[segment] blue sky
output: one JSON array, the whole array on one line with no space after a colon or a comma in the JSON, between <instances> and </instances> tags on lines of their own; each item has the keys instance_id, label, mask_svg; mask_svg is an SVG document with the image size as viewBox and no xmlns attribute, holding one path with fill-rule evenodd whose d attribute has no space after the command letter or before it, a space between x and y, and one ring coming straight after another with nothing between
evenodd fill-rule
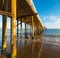
<instances>
[{"instance_id":1,"label":"blue sky","mask_svg":"<svg viewBox=\"0 0 60 58\"><path fill-rule=\"evenodd\" d=\"M60 30L60 0L33 0L34 4L39 15L42 21L43 25L47 27L48 28L59 28ZM2 16L0 14L0 29L2 26ZM8 18L8 28L10 28L10 18ZM24 24L22 25L24 26ZM23 28L24 28L25 27L23 27Z\"/></svg>"},{"instance_id":2,"label":"blue sky","mask_svg":"<svg viewBox=\"0 0 60 58\"><path fill-rule=\"evenodd\" d=\"M60 0L33 0L34 3L40 17L43 23L43 25L47 27L48 28L59 28L60 30Z\"/></svg>"}]
</instances>

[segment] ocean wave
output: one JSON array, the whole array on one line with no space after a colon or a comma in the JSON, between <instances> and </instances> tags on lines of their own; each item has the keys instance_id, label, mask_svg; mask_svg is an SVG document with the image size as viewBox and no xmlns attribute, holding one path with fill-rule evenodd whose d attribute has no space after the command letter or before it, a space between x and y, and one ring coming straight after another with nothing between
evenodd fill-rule
<instances>
[{"instance_id":1,"label":"ocean wave","mask_svg":"<svg viewBox=\"0 0 60 58\"><path fill-rule=\"evenodd\" d=\"M60 35L54 35L50 34L52 35L44 35L42 36L54 37L60 37Z\"/></svg>"}]
</instances>

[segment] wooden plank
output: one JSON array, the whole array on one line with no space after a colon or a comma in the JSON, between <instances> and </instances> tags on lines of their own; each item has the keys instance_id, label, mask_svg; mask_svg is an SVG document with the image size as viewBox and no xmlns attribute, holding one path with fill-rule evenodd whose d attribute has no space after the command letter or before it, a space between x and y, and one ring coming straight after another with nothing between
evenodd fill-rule
<instances>
[{"instance_id":1,"label":"wooden plank","mask_svg":"<svg viewBox=\"0 0 60 58\"><path fill-rule=\"evenodd\" d=\"M35 14L26 14L24 15L18 14L18 18L17 16L18 19L22 17L33 16L37 15L37 13L33 13Z\"/></svg>"},{"instance_id":2,"label":"wooden plank","mask_svg":"<svg viewBox=\"0 0 60 58\"><path fill-rule=\"evenodd\" d=\"M0 0L0 7L1 11L4 3L4 0Z\"/></svg>"},{"instance_id":3,"label":"wooden plank","mask_svg":"<svg viewBox=\"0 0 60 58\"><path fill-rule=\"evenodd\" d=\"M10 12L0 10L0 15L5 15L6 16L13 17L13 14L9 13Z\"/></svg>"},{"instance_id":4,"label":"wooden plank","mask_svg":"<svg viewBox=\"0 0 60 58\"><path fill-rule=\"evenodd\" d=\"M26 23L29 25L31 25L32 20L31 22L31 20L26 21L23 19L22 18L22 22ZM21 24L20 22L18 25ZM18 20L21 21L21 19ZM27 22L28 22L29 23L27 23ZM16 26L17 26L17 25L16 24Z\"/></svg>"}]
</instances>

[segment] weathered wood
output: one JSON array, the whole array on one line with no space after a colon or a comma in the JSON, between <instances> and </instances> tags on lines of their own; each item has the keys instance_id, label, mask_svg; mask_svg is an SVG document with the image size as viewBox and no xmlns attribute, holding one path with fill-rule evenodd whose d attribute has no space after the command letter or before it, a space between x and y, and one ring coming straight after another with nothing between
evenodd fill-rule
<instances>
[{"instance_id":1,"label":"weathered wood","mask_svg":"<svg viewBox=\"0 0 60 58\"><path fill-rule=\"evenodd\" d=\"M4 51L5 51L7 47L6 43L7 35L7 16L3 16L2 25L2 53L4 53Z\"/></svg>"},{"instance_id":2,"label":"weathered wood","mask_svg":"<svg viewBox=\"0 0 60 58\"><path fill-rule=\"evenodd\" d=\"M13 14L9 13L10 12L0 10L0 15L5 15L6 16L13 17Z\"/></svg>"},{"instance_id":3,"label":"weathered wood","mask_svg":"<svg viewBox=\"0 0 60 58\"><path fill-rule=\"evenodd\" d=\"M31 25L32 19L31 21L31 16L27 17L28 18L24 17L23 18L25 19L22 19L22 22L27 23L29 25ZM21 19L17 19L20 21L21 21ZM20 22L18 25L21 24Z\"/></svg>"},{"instance_id":4,"label":"weathered wood","mask_svg":"<svg viewBox=\"0 0 60 58\"><path fill-rule=\"evenodd\" d=\"M17 23L16 27L17 26L21 24L22 23ZM19 20L18 19L18 21L19 21Z\"/></svg>"},{"instance_id":5,"label":"weathered wood","mask_svg":"<svg viewBox=\"0 0 60 58\"><path fill-rule=\"evenodd\" d=\"M16 2L18 1L14 0L11 0L11 12L13 15L13 17L11 19L11 58L17 58L17 50L16 47L17 49L16 40L16 35L17 37L16 32L16 5L17 7Z\"/></svg>"},{"instance_id":6,"label":"weathered wood","mask_svg":"<svg viewBox=\"0 0 60 58\"><path fill-rule=\"evenodd\" d=\"M33 16L37 15L37 13L32 14L34 13L30 14L24 14L26 15L22 14L23 15L19 14L18 15L17 19L18 17L18 19L22 17Z\"/></svg>"},{"instance_id":7,"label":"weathered wood","mask_svg":"<svg viewBox=\"0 0 60 58\"><path fill-rule=\"evenodd\" d=\"M41 27L42 25L39 17L38 17L37 12L34 5L33 5L33 3L31 3L32 1L29 1L29 0L24 0L24 1L23 0L17 0L16 4L17 3L17 19L22 17L27 17L27 16L34 16L34 22L36 23L37 21L39 21ZM5 16L13 17L14 14L9 13L11 12L10 10L11 10L11 0L8 0L8 11L4 11L2 9L3 8L3 4L5 0L0 0L0 15L5 15ZM31 21L27 23L31 24ZM25 21L22 21L25 22ZM14 3L13 3L14 4ZM29 20L28 21L29 21ZM36 21L36 22L35 21Z\"/></svg>"},{"instance_id":8,"label":"weathered wood","mask_svg":"<svg viewBox=\"0 0 60 58\"><path fill-rule=\"evenodd\" d=\"M19 28L18 22L19 22L17 19L17 37L18 39Z\"/></svg>"},{"instance_id":9,"label":"weathered wood","mask_svg":"<svg viewBox=\"0 0 60 58\"><path fill-rule=\"evenodd\" d=\"M18 50L18 45L19 33L19 24L18 26L19 21L17 19L17 52ZM18 58L18 51L17 53L17 58Z\"/></svg>"},{"instance_id":10,"label":"weathered wood","mask_svg":"<svg viewBox=\"0 0 60 58\"><path fill-rule=\"evenodd\" d=\"M7 16L4 16L3 14L2 26L2 53L4 53L7 47L6 43L7 35ZM3 0L3 10L8 11L8 10L7 6L8 8L7 4L8 6L8 1L7 0L5 1Z\"/></svg>"},{"instance_id":11,"label":"weathered wood","mask_svg":"<svg viewBox=\"0 0 60 58\"><path fill-rule=\"evenodd\" d=\"M34 38L34 21L33 20L34 20L32 15L32 37Z\"/></svg>"},{"instance_id":12,"label":"weathered wood","mask_svg":"<svg viewBox=\"0 0 60 58\"><path fill-rule=\"evenodd\" d=\"M21 17L20 26L20 38L22 38L22 19Z\"/></svg>"},{"instance_id":13,"label":"weathered wood","mask_svg":"<svg viewBox=\"0 0 60 58\"><path fill-rule=\"evenodd\" d=\"M27 39L27 24L25 22L25 36Z\"/></svg>"},{"instance_id":14,"label":"weathered wood","mask_svg":"<svg viewBox=\"0 0 60 58\"><path fill-rule=\"evenodd\" d=\"M30 25L30 33L32 36L32 25Z\"/></svg>"},{"instance_id":15,"label":"weathered wood","mask_svg":"<svg viewBox=\"0 0 60 58\"><path fill-rule=\"evenodd\" d=\"M0 9L2 10L4 2L4 0L0 0Z\"/></svg>"}]
</instances>

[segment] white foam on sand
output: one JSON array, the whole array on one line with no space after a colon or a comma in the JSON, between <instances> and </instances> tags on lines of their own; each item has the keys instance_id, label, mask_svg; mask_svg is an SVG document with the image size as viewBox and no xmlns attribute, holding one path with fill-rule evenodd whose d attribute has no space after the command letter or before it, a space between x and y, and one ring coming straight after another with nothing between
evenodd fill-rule
<instances>
[{"instance_id":1,"label":"white foam on sand","mask_svg":"<svg viewBox=\"0 0 60 58\"><path fill-rule=\"evenodd\" d=\"M43 43L52 44L56 45L60 45L60 37L51 37L47 36L49 37L43 36Z\"/></svg>"}]
</instances>

